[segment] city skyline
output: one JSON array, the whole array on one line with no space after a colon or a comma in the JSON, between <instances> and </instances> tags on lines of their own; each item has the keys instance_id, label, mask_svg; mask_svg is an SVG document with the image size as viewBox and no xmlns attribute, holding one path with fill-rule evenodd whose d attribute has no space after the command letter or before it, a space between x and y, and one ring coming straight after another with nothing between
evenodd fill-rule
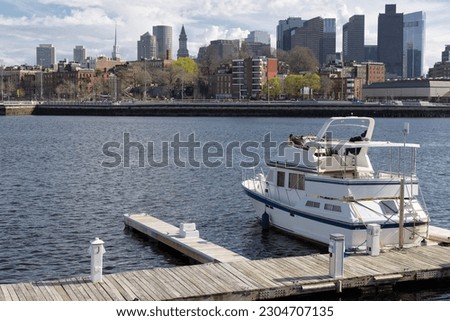
<instances>
[{"instance_id":1,"label":"city skyline","mask_svg":"<svg viewBox=\"0 0 450 321\"><path fill-rule=\"evenodd\" d=\"M56 60L72 57L73 48L77 45L83 45L87 52L87 56L95 57L103 55L109 57L114 44L114 30L117 22L117 43L123 60L136 60L136 41L147 31L152 32L152 25L167 25L173 27L173 59L178 49L178 36L184 23L188 40L188 49L191 55L196 56L200 47L208 45L211 40L224 39L245 39L251 30L261 30L270 33L272 47L276 47L276 29L279 20L296 17L308 20L318 16L325 18L336 18L336 51L342 51L342 28L351 16L358 14L365 15L365 45L373 45L377 43L377 21L379 13L384 12L385 4L397 4L397 12L408 13L423 10L427 16L424 72L436 62L440 60L441 51L450 41L442 31L450 28L450 22L446 17L450 4L447 0L413 1L387 1L372 3L350 0L342 0L338 1L322 0L310 3L303 1L281 1L271 2L263 0L255 4L247 0L235 1L185 1L181 3L170 0L152 2L151 6L145 1L138 0L124 6L120 1L86 0L69 0L7 1L2 0L2 14L0 14L0 40L2 44L0 51L0 59L5 65L26 64L33 65L35 61L35 48L42 43L50 43L56 48Z\"/></svg>"}]
</instances>

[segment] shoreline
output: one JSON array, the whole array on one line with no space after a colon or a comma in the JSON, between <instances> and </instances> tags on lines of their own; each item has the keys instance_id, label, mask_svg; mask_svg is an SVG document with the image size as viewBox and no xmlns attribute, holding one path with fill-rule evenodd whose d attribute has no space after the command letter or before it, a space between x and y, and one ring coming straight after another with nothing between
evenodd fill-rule
<instances>
[{"instance_id":1,"label":"shoreline","mask_svg":"<svg viewBox=\"0 0 450 321\"><path fill-rule=\"evenodd\" d=\"M163 117L188 117L192 116L199 117L317 117L348 116L391 117L411 118L420 117L450 117L450 107L440 106L428 106L406 105L401 106L391 105L356 104L341 102L275 102L196 102L128 103L120 104L102 103L98 104L88 103L56 103L0 105L0 115L11 116L27 115L44 116L132 116Z\"/></svg>"}]
</instances>

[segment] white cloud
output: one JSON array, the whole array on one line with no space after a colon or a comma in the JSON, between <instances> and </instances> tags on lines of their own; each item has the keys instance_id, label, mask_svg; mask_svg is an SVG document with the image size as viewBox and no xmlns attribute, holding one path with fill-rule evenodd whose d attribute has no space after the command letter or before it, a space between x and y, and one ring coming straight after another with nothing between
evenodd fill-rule
<instances>
[{"instance_id":1,"label":"white cloud","mask_svg":"<svg viewBox=\"0 0 450 321\"><path fill-rule=\"evenodd\" d=\"M178 47L178 35L184 23L188 38L188 48L191 55L196 55L199 47L208 44L210 40L245 38L250 30L264 30L271 34L272 47L276 42L276 27L279 20L294 16L307 20L317 16L337 18L337 50L341 51L342 33L342 26L353 14L364 14L366 26L366 44L376 44L378 14L384 12L385 3L377 1L345 0L321 0L306 2L302 0L262 0L257 2L250 0L180 0L135 0L127 2L116 0L39 0L35 1L19 0L0 0L2 11L0 15L0 59L9 64L35 63L35 48L40 43L51 43L55 46L58 58L72 58L72 50L75 45L83 45L87 48L88 54L94 56L100 54L110 55L114 39L114 26L117 22L119 46L123 59L134 60L136 55L136 42L143 33L152 31L152 26L160 24L173 26L174 55ZM427 28L426 65L431 66L440 59L440 55L446 43L450 42L442 31L450 29L448 14L450 7L448 0L431 0L427 1L409 0L396 0L397 11L407 13L418 11L425 11L427 15Z\"/></svg>"}]
</instances>

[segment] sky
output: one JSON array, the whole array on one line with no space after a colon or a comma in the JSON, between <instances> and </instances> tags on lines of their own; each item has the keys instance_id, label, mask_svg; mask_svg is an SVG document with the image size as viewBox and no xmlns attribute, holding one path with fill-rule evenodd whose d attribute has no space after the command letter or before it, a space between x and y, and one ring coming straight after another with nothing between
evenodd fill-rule
<instances>
[{"instance_id":1,"label":"sky","mask_svg":"<svg viewBox=\"0 0 450 321\"><path fill-rule=\"evenodd\" d=\"M147 31L151 33L154 25L168 25L173 27L173 56L176 57L179 33L183 24L188 38L188 48L190 56L197 56L199 47L208 45L211 40L246 38L250 31L261 30L270 33L272 47L276 47L276 28L278 21L293 17L301 17L304 21L319 16L326 18L336 18L336 49L339 53L342 49L342 26L355 14L365 14L365 45L373 45L377 44L377 28L378 14L385 12L385 4L397 4L397 11L404 14L423 10L426 14L426 39L424 73L437 62L441 60L441 53L450 42L450 0L399 0L390 2L370 0L258 0L134 0L130 1L116 0L0 0L0 64L7 65L36 64L36 47L40 44L52 44L56 50L56 59L73 59L73 48L77 45L82 45L86 48L88 56L95 57L102 55L110 57L114 43L114 30L117 23L117 36L120 55L123 60L136 60L138 39Z\"/></svg>"}]
</instances>

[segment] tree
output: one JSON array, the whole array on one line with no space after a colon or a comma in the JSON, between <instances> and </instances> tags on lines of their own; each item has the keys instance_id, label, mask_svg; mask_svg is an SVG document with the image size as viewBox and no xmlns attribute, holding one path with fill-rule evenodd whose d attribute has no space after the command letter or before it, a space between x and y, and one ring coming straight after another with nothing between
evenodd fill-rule
<instances>
[{"instance_id":1,"label":"tree","mask_svg":"<svg viewBox=\"0 0 450 321\"><path fill-rule=\"evenodd\" d=\"M244 40L241 45L239 51L238 58L243 59L249 58L252 57L252 54L250 49L247 43Z\"/></svg>"},{"instance_id":2,"label":"tree","mask_svg":"<svg viewBox=\"0 0 450 321\"><path fill-rule=\"evenodd\" d=\"M211 46L207 46L205 52L205 53L201 59L199 64L200 66L201 75L206 77L207 78L215 73L221 62L215 53Z\"/></svg>"},{"instance_id":3,"label":"tree","mask_svg":"<svg viewBox=\"0 0 450 321\"><path fill-rule=\"evenodd\" d=\"M301 90L305 87L305 81L304 76L300 75L289 75L285 78L284 82L284 86L285 92L290 98L298 98L300 95Z\"/></svg>"},{"instance_id":4,"label":"tree","mask_svg":"<svg viewBox=\"0 0 450 321\"><path fill-rule=\"evenodd\" d=\"M320 92L322 97L327 99L328 98L331 96L333 85L333 83L329 76L330 75L322 75L320 78Z\"/></svg>"},{"instance_id":5,"label":"tree","mask_svg":"<svg viewBox=\"0 0 450 321\"><path fill-rule=\"evenodd\" d=\"M66 98L72 98L75 96L76 92L76 86L73 82L65 80L63 82L58 85L55 89L58 99L61 99L61 97Z\"/></svg>"},{"instance_id":6,"label":"tree","mask_svg":"<svg viewBox=\"0 0 450 321\"><path fill-rule=\"evenodd\" d=\"M280 61L284 61L289 67L289 72L296 74L307 72L317 72L319 65L317 60L312 52L309 48L301 47L296 47L291 50L287 52L280 50L277 51L277 56Z\"/></svg>"},{"instance_id":7,"label":"tree","mask_svg":"<svg viewBox=\"0 0 450 321\"><path fill-rule=\"evenodd\" d=\"M187 57L181 57L172 63L172 66L180 66L186 74L194 76L198 76L198 66L196 62L191 58Z\"/></svg>"},{"instance_id":8,"label":"tree","mask_svg":"<svg viewBox=\"0 0 450 321\"><path fill-rule=\"evenodd\" d=\"M315 74L308 74L304 75L304 77L305 87L309 87L311 89L309 93L309 97L307 98L311 99L311 90L316 91L318 91L321 87L320 77L319 75L314 73Z\"/></svg>"},{"instance_id":9,"label":"tree","mask_svg":"<svg viewBox=\"0 0 450 321\"><path fill-rule=\"evenodd\" d=\"M191 58L183 57L172 63L168 69L169 75L169 84L171 85L174 96L181 98L185 96L193 96L193 89L198 80L198 66L195 61Z\"/></svg>"},{"instance_id":10,"label":"tree","mask_svg":"<svg viewBox=\"0 0 450 321\"><path fill-rule=\"evenodd\" d=\"M269 93L269 99L278 99L281 93L281 83L279 78L277 77L276 77L271 79L263 85L261 93L261 96L266 96L267 98L267 93Z\"/></svg>"}]
</instances>

